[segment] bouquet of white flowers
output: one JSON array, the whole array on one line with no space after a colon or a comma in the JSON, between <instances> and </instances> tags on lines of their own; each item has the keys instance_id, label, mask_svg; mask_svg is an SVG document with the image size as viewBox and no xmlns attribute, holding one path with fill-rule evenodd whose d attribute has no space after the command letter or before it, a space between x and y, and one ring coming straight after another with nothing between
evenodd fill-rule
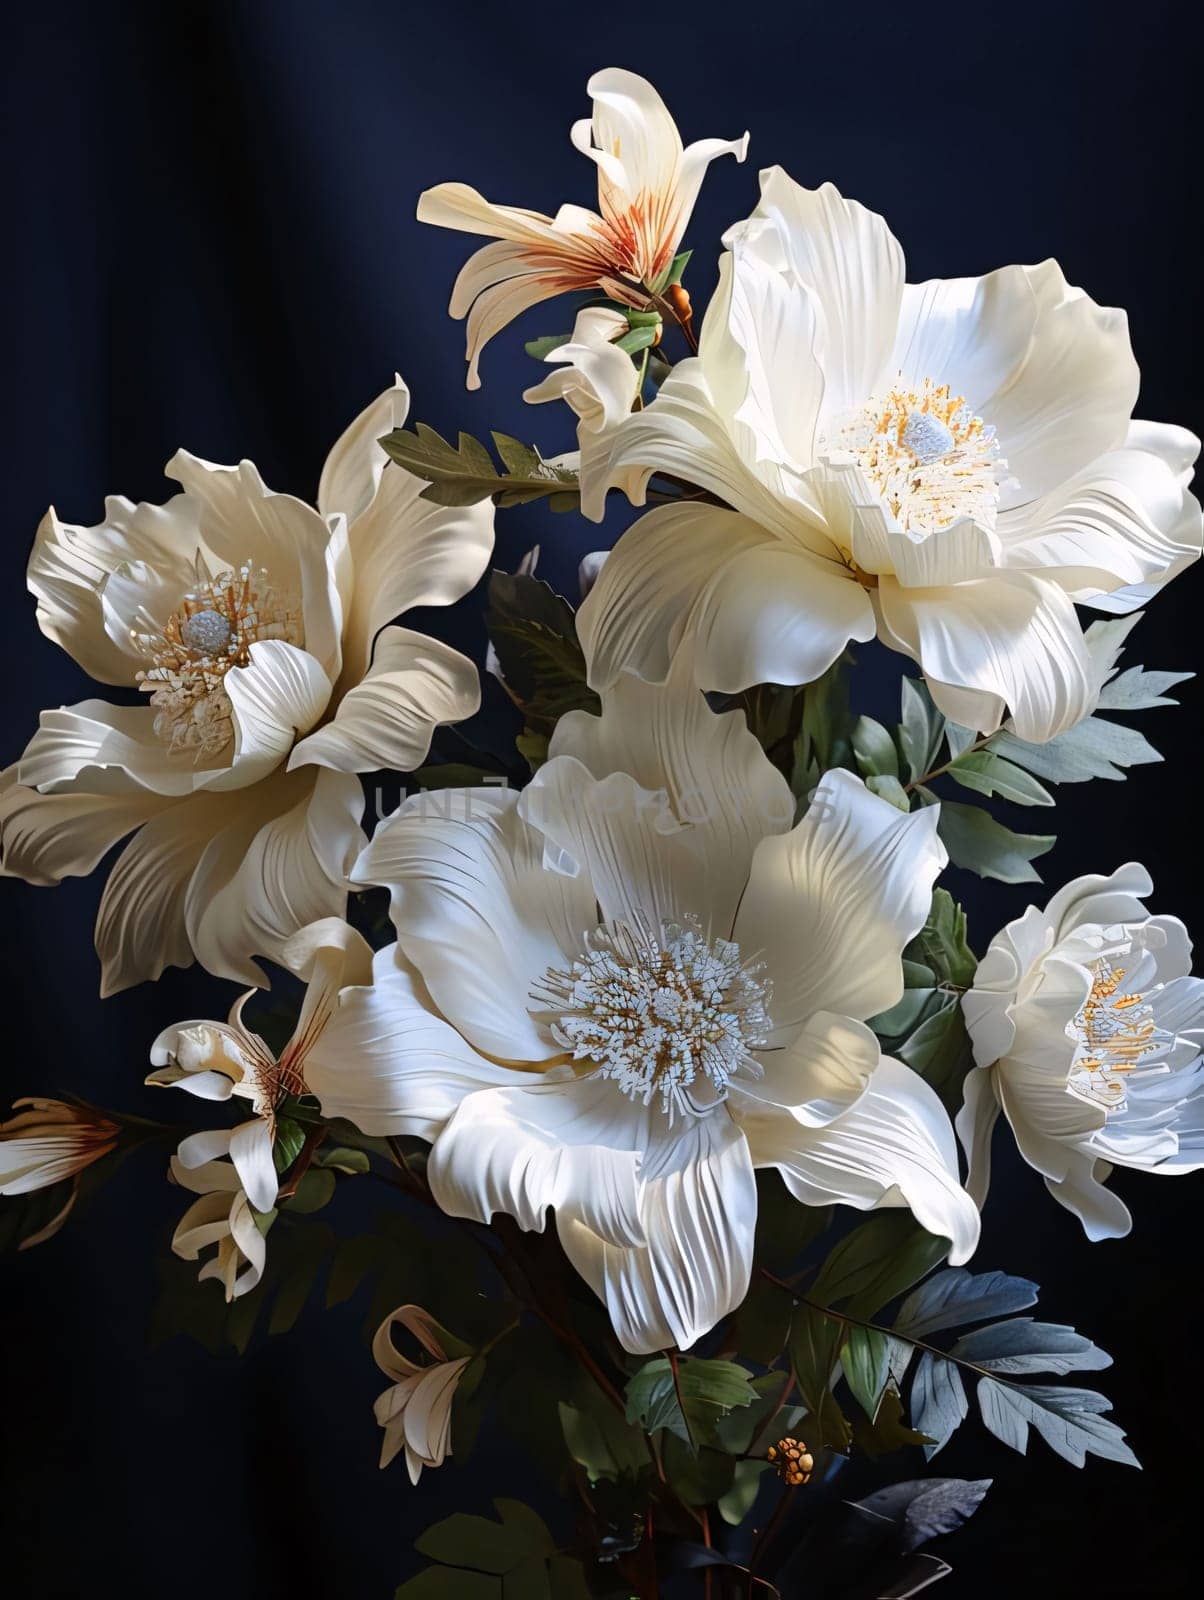
<instances>
[{"instance_id":1,"label":"bouquet of white flowers","mask_svg":"<svg viewBox=\"0 0 1204 1600\"><path fill-rule=\"evenodd\" d=\"M939 880L948 863L1009 883L1033 882L1053 835L1013 832L991 802L1050 807L1058 784L1117 778L1156 752L1120 714L1162 705L1183 674L1117 664L1143 606L1201 553L1202 512L1188 489L1199 441L1180 428L1132 419L1139 379L1123 313L1098 306L1051 262L912 286L887 223L828 185L813 192L770 167L754 214L724 234L717 292L699 317L685 288L687 224L709 162L746 153L747 137L684 145L656 90L633 72L605 69L571 141L597 168L597 210L567 203L551 218L445 182L419 198L419 220L486 236L452 288L475 389L484 346L524 309L570 294L572 328L526 345L546 370L525 398L570 407L578 449L550 457L505 434L451 441L416 423L400 377L336 441L312 506L269 489L250 462L223 468L180 451L167 468L181 491L161 506L112 497L94 527L44 517L28 569L40 627L97 680L145 692L143 705L96 699L50 711L0 784L3 873L40 884L91 871L117 842L95 929L104 994L193 962L243 989L225 1020L182 1020L151 1043L149 1083L188 1092L201 1125L182 1130L75 1100L27 1099L0 1128L0 1233L18 1248L44 1241L133 1143L168 1143L179 1225L165 1291L167 1321L243 1350L260 1320L285 1332L321 1283L329 1305L370 1287L383 1467L401 1454L412 1480L499 1428L546 1463L573 1513L498 1499L496 1520L455 1514L417 1542L429 1564L398 1597L908 1596L950 1570L921 1546L974 1513L988 1485L923 1471L970 1415L1021 1452L1032 1428L1065 1461L1137 1464L1101 1393L1057 1378L1109 1365L1088 1337L1029 1316L1037 1285L973 1263L998 1119L1091 1241L1127 1233L1130 1214L1106 1183L1117 1164L1171 1175L1204 1166L1204 994L1181 922L1146 909L1154 886L1135 862L1069 883L972 952L963 911ZM491 563L495 510L539 500L597 521L609 496L652 507L582 568L581 596L562 597L524 566L488 577L489 669L517 709L483 749L439 732L479 711L478 666L404 617L462 601ZM863 646L901 665L897 724L857 714L855 656ZM323 1213L343 1184L373 1181L387 1203L373 1231L340 1238ZM366 835L363 774L399 774L406 798ZM848 1458L874 1463L879 1487L853 1502L842 1493Z\"/></svg>"}]
</instances>

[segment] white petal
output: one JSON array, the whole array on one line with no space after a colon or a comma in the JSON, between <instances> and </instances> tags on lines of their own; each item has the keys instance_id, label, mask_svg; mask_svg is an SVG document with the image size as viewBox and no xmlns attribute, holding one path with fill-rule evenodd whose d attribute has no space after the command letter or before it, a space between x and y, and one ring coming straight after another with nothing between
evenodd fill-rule
<instances>
[{"instance_id":1,"label":"white petal","mask_svg":"<svg viewBox=\"0 0 1204 1600\"><path fill-rule=\"evenodd\" d=\"M338 1007L305 1058L306 1085L318 1098L326 1117L344 1117L370 1135L409 1133L432 1140L463 1099L478 1089L523 1081L524 1074L488 1063L437 1013L417 974L391 945L375 954L372 984L343 989Z\"/></svg>"},{"instance_id":2,"label":"white petal","mask_svg":"<svg viewBox=\"0 0 1204 1600\"><path fill-rule=\"evenodd\" d=\"M482 575L492 553L494 540L494 509L490 500L467 507L444 507L420 498L425 482L392 463L385 470L371 504L348 526L348 542L353 571L353 594L344 631L344 669L341 687L345 689L360 681L368 669L373 641L383 626L416 606L449 606L470 591Z\"/></svg>"},{"instance_id":3,"label":"white petal","mask_svg":"<svg viewBox=\"0 0 1204 1600\"><path fill-rule=\"evenodd\" d=\"M178 494L164 505L138 504L117 495L106 500L104 521L92 527L63 523L51 507L39 526L28 568L28 586L38 600L37 621L44 634L65 649L90 677L101 682L132 685L143 660L126 633L106 629L103 594L111 575L125 564L141 563L164 581L177 580L179 596L190 586L191 563L201 542L197 526L197 506Z\"/></svg>"},{"instance_id":4,"label":"white petal","mask_svg":"<svg viewBox=\"0 0 1204 1600\"><path fill-rule=\"evenodd\" d=\"M435 727L464 720L480 708L480 686L476 666L466 657L440 641L408 629L392 626L384 628L377 639L369 672L340 701L333 719L297 743L289 760L289 769L310 763L344 772L363 772L385 769L409 773L425 760Z\"/></svg>"},{"instance_id":5,"label":"white petal","mask_svg":"<svg viewBox=\"0 0 1204 1600\"><path fill-rule=\"evenodd\" d=\"M696 506L668 506L652 511L629 528L609 556L578 615L578 632L589 666L590 682L604 689L626 670L652 682L665 682L673 659L690 635L692 618L710 583L720 583L729 564L742 553L769 545L769 536L748 519L719 508Z\"/></svg>"},{"instance_id":6,"label":"white petal","mask_svg":"<svg viewBox=\"0 0 1204 1600\"><path fill-rule=\"evenodd\" d=\"M87 875L118 840L173 802L141 791L124 794L67 793L44 795L17 783L15 767L0 775L0 876L21 878L32 884L55 884L65 877Z\"/></svg>"},{"instance_id":7,"label":"white petal","mask_svg":"<svg viewBox=\"0 0 1204 1600\"><path fill-rule=\"evenodd\" d=\"M501 1060L541 1061L559 1053L559 1047L528 1012L530 988L549 969L580 953L583 932L597 923L593 892L586 882L544 869L544 840L518 815L516 792L481 788L415 795L381 826L354 869L353 881L388 886L400 946L421 972L439 1011L461 1030L475 1047Z\"/></svg>"},{"instance_id":8,"label":"white petal","mask_svg":"<svg viewBox=\"0 0 1204 1600\"><path fill-rule=\"evenodd\" d=\"M880 1050L876 1035L863 1023L828 1012L818 1012L780 1049L762 1051L758 1058L764 1074L761 1079L741 1084L741 1093L752 1100L792 1110L797 1120L808 1126L820 1127L846 1112L864 1093L879 1062Z\"/></svg>"},{"instance_id":9,"label":"white petal","mask_svg":"<svg viewBox=\"0 0 1204 1600\"><path fill-rule=\"evenodd\" d=\"M167 475L182 483L199 506L199 529L207 547L222 565L235 571L248 559L267 571L274 589L297 594L301 601L306 651L318 661L332 681L339 675L341 655L342 607L336 583L337 543L346 536L343 527L335 531L317 511L291 496L270 491L250 461L223 468L179 450L166 467Z\"/></svg>"},{"instance_id":10,"label":"white petal","mask_svg":"<svg viewBox=\"0 0 1204 1600\"><path fill-rule=\"evenodd\" d=\"M247 794L235 819L211 840L188 887L185 907L189 936L198 959L210 972L254 983L263 978L251 956L257 953L279 961L285 943L298 929L327 916L341 916L345 908L349 873L364 839L359 827L364 795L356 777L313 768L298 773L273 775Z\"/></svg>"},{"instance_id":11,"label":"white petal","mask_svg":"<svg viewBox=\"0 0 1204 1600\"><path fill-rule=\"evenodd\" d=\"M330 701L331 683L318 660L308 652L281 640L266 640L251 645L249 665L228 670L223 683L234 711L235 749L229 781L214 786L231 787L273 770L287 758L296 738L311 729Z\"/></svg>"},{"instance_id":12,"label":"white petal","mask_svg":"<svg viewBox=\"0 0 1204 1600\"><path fill-rule=\"evenodd\" d=\"M332 448L323 467L317 495L317 506L324 517L343 513L349 525L368 507L378 489L388 458L378 442L383 435L403 425L409 410L410 398L408 388L399 375L395 375L394 383L356 417Z\"/></svg>"},{"instance_id":13,"label":"white petal","mask_svg":"<svg viewBox=\"0 0 1204 1600\"><path fill-rule=\"evenodd\" d=\"M785 1042L816 1012L829 1010L860 1021L892 1006L903 994L902 950L926 920L934 881L948 858L937 837L935 807L908 815L869 792L859 778L838 769L825 775L803 820L787 835L762 841L754 856L749 886L736 921L735 937L743 950L760 952L772 985L770 1008L777 1042Z\"/></svg>"},{"instance_id":14,"label":"white petal","mask_svg":"<svg viewBox=\"0 0 1204 1600\"><path fill-rule=\"evenodd\" d=\"M930 1232L951 1240L950 1262L956 1265L970 1258L979 1238L979 1212L959 1182L956 1149L952 1126L934 1091L913 1070L884 1056L865 1093L847 1113L819 1129L806 1128L787 1113L757 1108L752 1116L740 1111L755 1165L778 1167L789 1190L805 1204L844 1203L862 1211L879 1207L910 1207L919 1223Z\"/></svg>"},{"instance_id":15,"label":"white petal","mask_svg":"<svg viewBox=\"0 0 1204 1600\"><path fill-rule=\"evenodd\" d=\"M777 543L742 551L717 572L689 618L684 631L695 651L698 682L706 689L730 694L761 683L798 684L811 682L823 674L851 640L866 641L877 631L873 609L866 592L846 570L822 563L803 550Z\"/></svg>"},{"instance_id":16,"label":"white petal","mask_svg":"<svg viewBox=\"0 0 1204 1600\"><path fill-rule=\"evenodd\" d=\"M649 1354L667 1347L687 1349L744 1300L749 1281L757 1207L755 1180L746 1140L723 1108L697 1120L664 1129L645 1157L641 1177L641 1216L648 1243L643 1248L609 1245L582 1222L568 1216L558 1217L558 1233L570 1260L607 1306L616 1335L624 1348L635 1354Z\"/></svg>"},{"instance_id":17,"label":"white petal","mask_svg":"<svg viewBox=\"0 0 1204 1600\"><path fill-rule=\"evenodd\" d=\"M1130 344L1126 313L1097 305L1082 291L1068 284L1056 262L1051 260L1024 269L1037 309L1031 343L1022 362L981 405L983 419L996 428L1004 458L1020 485L1015 497L1029 500L1050 490L1098 456L1122 445L1138 392L1139 372Z\"/></svg>"},{"instance_id":18,"label":"white petal","mask_svg":"<svg viewBox=\"0 0 1204 1600\"><path fill-rule=\"evenodd\" d=\"M943 589L908 589L886 578L877 591L883 619L893 639L902 643L921 665L937 706L954 720L985 733L994 732L1008 710L1019 738L1043 743L1081 720L1093 709L1094 679L1080 624L1070 600L1052 584L1020 573L1000 575Z\"/></svg>"},{"instance_id":19,"label":"white petal","mask_svg":"<svg viewBox=\"0 0 1204 1600\"><path fill-rule=\"evenodd\" d=\"M547 1209L577 1221L614 1245L629 1246L644 1243L638 1180L648 1121L657 1114L633 1103L609 1079L591 1078L484 1090L466 1096L436 1140L427 1167L433 1197L446 1213L487 1223L496 1212L513 1217L524 1230L543 1231Z\"/></svg>"},{"instance_id":20,"label":"white petal","mask_svg":"<svg viewBox=\"0 0 1204 1600\"><path fill-rule=\"evenodd\" d=\"M732 232L746 237L749 247L784 269L818 307L817 350L825 384L824 409L829 416L863 405L887 369L898 320L904 273L903 253L882 218L843 196L830 184L809 191L792 180L781 168L770 168L761 174L762 196L749 224Z\"/></svg>"},{"instance_id":21,"label":"white petal","mask_svg":"<svg viewBox=\"0 0 1204 1600\"><path fill-rule=\"evenodd\" d=\"M1140 436L1163 448L1125 448L1106 453L1038 499L1000 517L999 532L1008 566L1050 576L1075 597L1096 604L1109 595L1105 610L1128 611L1200 557L1202 520L1199 506L1178 468L1178 430L1165 430L1166 440L1150 425ZM1129 602L1123 597L1126 590L1137 591Z\"/></svg>"},{"instance_id":22,"label":"white petal","mask_svg":"<svg viewBox=\"0 0 1204 1600\"><path fill-rule=\"evenodd\" d=\"M991 1066L975 1066L966 1077L963 1088L964 1102L955 1119L955 1127L967 1158L966 1190L980 1210L985 1202L990 1186L992 1136L1001 1111L995 1091Z\"/></svg>"},{"instance_id":23,"label":"white petal","mask_svg":"<svg viewBox=\"0 0 1204 1600\"><path fill-rule=\"evenodd\" d=\"M266 1213L275 1206L278 1190L277 1176L273 1158L273 1141L271 1131L265 1119L256 1117L234 1130L229 1139L229 1155L250 1204L259 1212Z\"/></svg>"},{"instance_id":24,"label":"white petal","mask_svg":"<svg viewBox=\"0 0 1204 1600\"><path fill-rule=\"evenodd\" d=\"M422 1465L432 1468L439 1467L450 1452L450 1434L452 1401L461 1375L471 1357L464 1357L453 1362L443 1363L424 1373L417 1383L403 1414L403 1426L408 1451L420 1459Z\"/></svg>"}]
</instances>

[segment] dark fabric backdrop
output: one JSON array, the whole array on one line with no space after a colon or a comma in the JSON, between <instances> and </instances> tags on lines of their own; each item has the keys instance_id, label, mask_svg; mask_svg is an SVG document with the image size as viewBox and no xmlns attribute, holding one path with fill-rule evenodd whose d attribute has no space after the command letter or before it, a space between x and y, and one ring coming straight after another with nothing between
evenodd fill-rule
<instances>
[{"instance_id":1,"label":"dark fabric backdrop","mask_svg":"<svg viewBox=\"0 0 1204 1600\"><path fill-rule=\"evenodd\" d=\"M451 278L472 242L415 224L415 195L436 180L464 179L501 201L551 210L564 199L591 204L591 170L566 140L592 68L614 62L646 71L660 85L687 138L753 131L751 160L714 166L691 230L695 299L706 298L721 228L752 209L758 166L779 162L808 184L829 179L890 218L916 280L1053 256L1100 301L1128 307L1143 375L1141 412L1199 430L1197 56L1187 36L1190 7L1156 0L1120 11L1073 5L653 7L409 5L378 0L43 3L8 25L5 348L8 399L3 587L4 760L15 758L42 708L90 693L72 663L38 634L22 574L36 522L51 501L69 521L96 521L106 491L161 500L163 464L179 444L219 462L252 457L272 486L311 496L326 446L398 368L414 389L415 415L443 429L501 427L565 449L567 418L525 408L517 394L533 375L520 338L561 328L564 309L538 313L487 351L480 395L463 391L462 329L443 315ZM414 1569L411 1539L434 1518L524 1482L529 1469L500 1447L409 1487L400 1464L380 1475L371 1401L381 1384L359 1336L360 1307L309 1315L289 1339L260 1342L245 1361L210 1357L185 1338L148 1348L153 1252L163 1250L182 1198L163 1187L160 1155L137 1157L64 1236L4 1266L4 1589L22 1600L116 1591L133 1600L268 1600L332 1594L379 1600ZM993 1190L979 1264L1030 1274L1044 1286L1043 1313L1086 1330L1118 1358L1102 1378L1147 1470L1092 1463L1080 1474L1034 1441L1026 1463L968 1425L941 1464L997 1480L985 1509L949 1553L960 1565L943 1596L1195 1593L1198 1542L1197 1226L1204 1180L1116 1179L1137 1220L1130 1240L1093 1247L1010 1156ZM166 1022L225 1009L228 992L194 970L100 1003L90 933L100 878L47 891L0 883L6 964L4 1088L10 1095L59 1087L161 1115L162 1103L140 1088L149 1040ZM1187 686L1184 709L1151 713L1142 724L1177 760L1062 794L1050 882L1138 857L1154 871L1158 907L1199 920L1197 688ZM500 565L541 540L546 577L571 585L578 555L601 541L583 523L524 509L498 518ZM1178 668L1199 660L1198 572L1157 600L1127 659ZM964 881L978 948L1029 892ZM479 657L484 648L478 594L438 624Z\"/></svg>"}]
</instances>

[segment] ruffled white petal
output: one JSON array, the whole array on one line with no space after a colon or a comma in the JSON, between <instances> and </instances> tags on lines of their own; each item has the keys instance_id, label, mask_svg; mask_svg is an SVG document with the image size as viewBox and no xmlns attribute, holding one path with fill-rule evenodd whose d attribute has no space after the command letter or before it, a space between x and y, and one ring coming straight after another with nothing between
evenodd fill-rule
<instances>
[{"instance_id":1,"label":"ruffled white petal","mask_svg":"<svg viewBox=\"0 0 1204 1600\"><path fill-rule=\"evenodd\" d=\"M723 1108L697 1120L664 1128L646 1150L641 1169L641 1217L647 1245L625 1248L605 1241L574 1215L558 1214L558 1233L569 1259L606 1305L622 1347L637 1355L668 1348L688 1349L745 1298L750 1275L757 1206L753 1169L746 1140Z\"/></svg>"},{"instance_id":2,"label":"ruffled white petal","mask_svg":"<svg viewBox=\"0 0 1204 1600\"><path fill-rule=\"evenodd\" d=\"M788 1113L768 1111L758 1103L735 1103L756 1165L778 1167L790 1192L807 1205L842 1203L861 1210L907 1206L926 1230L951 1241L949 1260L955 1265L968 1259L977 1245L980 1223L977 1207L959 1183L956 1147L952 1126L934 1091L915 1072L889 1057L883 1057L864 1094L849 1111L820 1128L808 1128Z\"/></svg>"},{"instance_id":3,"label":"ruffled white petal","mask_svg":"<svg viewBox=\"0 0 1204 1600\"><path fill-rule=\"evenodd\" d=\"M409 410L410 398L408 387L399 375L395 375L394 383L358 415L331 448L322 470L316 504L323 516L330 517L343 514L349 526L367 509L378 490L388 458L378 441L393 429L403 426Z\"/></svg>"},{"instance_id":4,"label":"ruffled white petal","mask_svg":"<svg viewBox=\"0 0 1204 1600\"><path fill-rule=\"evenodd\" d=\"M400 946L418 968L438 1008L476 1048L503 1061L542 1061L559 1053L559 1047L529 1013L531 987L548 971L581 953L583 933L597 924L594 894L587 880L545 870L543 838L519 816L517 792L480 788L415 795L381 826L354 869L353 881L388 886Z\"/></svg>"},{"instance_id":5,"label":"ruffled white petal","mask_svg":"<svg viewBox=\"0 0 1204 1600\"><path fill-rule=\"evenodd\" d=\"M520 1083L529 1075L485 1061L436 1011L415 969L399 956L395 945L376 952L371 983L343 989L335 1012L305 1059L306 1082L327 1117L345 1117L368 1135L410 1134L432 1140L465 1097L483 1088Z\"/></svg>"},{"instance_id":6,"label":"ruffled white petal","mask_svg":"<svg viewBox=\"0 0 1204 1600\"><path fill-rule=\"evenodd\" d=\"M480 686L476 667L468 658L440 641L408 629L390 625L378 635L369 672L340 701L333 719L297 743L288 762L290 769L310 763L344 772L363 772L384 769L407 773L420 765L427 755L437 725L458 722L476 713L480 703Z\"/></svg>"},{"instance_id":7,"label":"ruffled white petal","mask_svg":"<svg viewBox=\"0 0 1204 1600\"><path fill-rule=\"evenodd\" d=\"M860 779L840 770L825 775L803 820L790 833L762 841L754 856L749 883L737 917L734 936L743 951L761 953L772 988L770 1008L776 1042L787 1043L802 1024L822 1010L863 1021L896 1003L903 991L902 949L926 921L934 881L948 858L936 834L935 807L908 815L868 791Z\"/></svg>"},{"instance_id":8,"label":"ruffled white petal","mask_svg":"<svg viewBox=\"0 0 1204 1600\"><path fill-rule=\"evenodd\" d=\"M998 729L1008 711L1018 737L1035 743L1049 740L1081 720L1094 708L1095 681L1080 624L1070 600L1053 584L1022 574L1000 574L993 580L967 582L950 589L911 589L885 578L877 591L883 621L890 636L920 663L937 706L953 720L987 734Z\"/></svg>"}]
</instances>

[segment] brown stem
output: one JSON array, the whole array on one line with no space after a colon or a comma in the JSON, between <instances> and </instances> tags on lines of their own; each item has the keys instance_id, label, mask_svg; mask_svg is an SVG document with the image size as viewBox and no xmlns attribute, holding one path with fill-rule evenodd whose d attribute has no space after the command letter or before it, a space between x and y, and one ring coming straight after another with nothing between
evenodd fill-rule
<instances>
[{"instance_id":1,"label":"brown stem","mask_svg":"<svg viewBox=\"0 0 1204 1600\"><path fill-rule=\"evenodd\" d=\"M327 1135L327 1129L324 1124L317 1124L310 1129L306 1136L300 1152L289 1170L287 1181L278 1188L277 1204L293 1196L312 1162L314 1156Z\"/></svg>"},{"instance_id":2,"label":"brown stem","mask_svg":"<svg viewBox=\"0 0 1204 1600\"><path fill-rule=\"evenodd\" d=\"M756 1578L756 1568L770 1541L777 1530L789 1503L792 1491L790 1486L784 1484L782 1493L769 1520L755 1541L749 1560L747 1587L747 1596L751 1600L755 1583L763 1581Z\"/></svg>"},{"instance_id":3,"label":"brown stem","mask_svg":"<svg viewBox=\"0 0 1204 1600\"><path fill-rule=\"evenodd\" d=\"M957 756L944 764L933 769L904 786L904 792L909 793L917 788L946 773L959 761L965 757L985 747L994 735L985 735L975 741Z\"/></svg>"}]
</instances>

